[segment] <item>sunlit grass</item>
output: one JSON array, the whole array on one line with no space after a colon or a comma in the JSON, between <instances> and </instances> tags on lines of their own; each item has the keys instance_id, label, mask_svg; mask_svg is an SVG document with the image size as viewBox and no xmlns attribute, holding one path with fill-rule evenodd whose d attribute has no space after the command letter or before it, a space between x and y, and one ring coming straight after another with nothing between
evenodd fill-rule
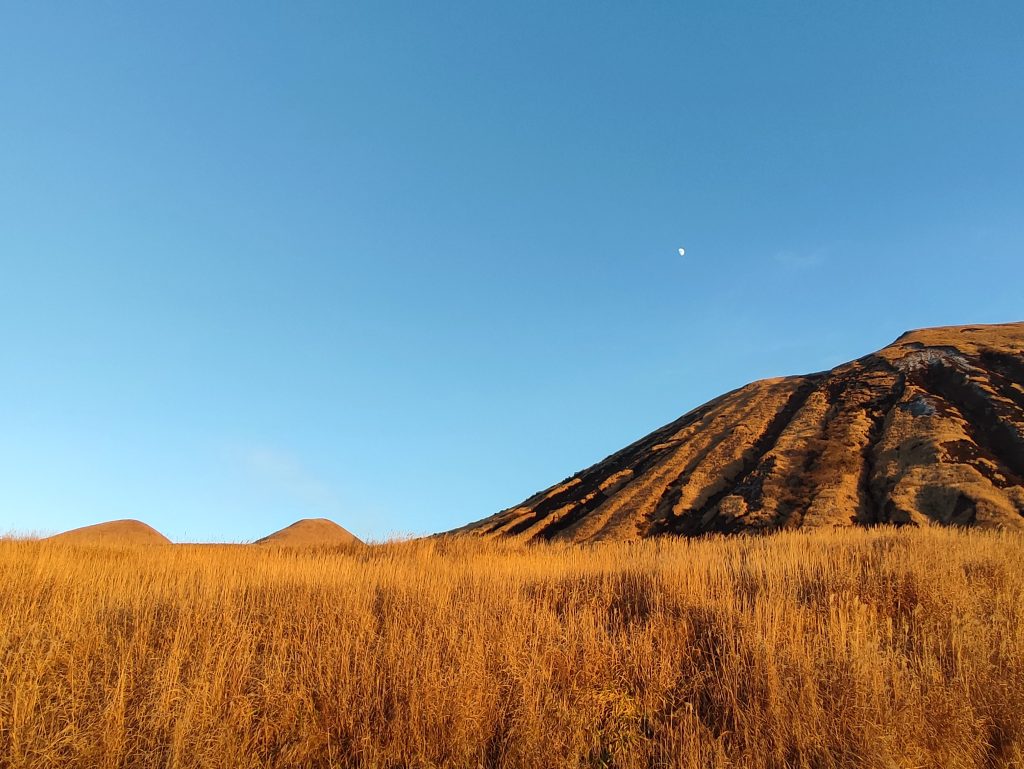
<instances>
[{"instance_id":1,"label":"sunlit grass","mask_svg":"<svg viewBox=\"0 0 1024 769\"><path fill-rule=\"evenodd\" d=\"M36 541L0 541L0 766L9 767L825 767L1007 767L1024 765L1024 539L1019 535L927 529L895 531L849 530L740 539L520 548L491 542L430 540L333 551L288 551L239 546L76 547Z\"/></svg>"}]
</instances>

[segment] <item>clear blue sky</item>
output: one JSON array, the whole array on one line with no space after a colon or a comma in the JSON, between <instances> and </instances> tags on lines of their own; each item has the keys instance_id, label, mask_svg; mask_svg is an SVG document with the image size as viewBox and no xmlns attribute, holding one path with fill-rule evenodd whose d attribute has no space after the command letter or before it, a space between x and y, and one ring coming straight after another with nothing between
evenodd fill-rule
<instances>
[{"instance_id":1,"label":"clear blue sky","mask_svg":"<svg viewBox=\"0 0 1024 769\"><path fill-rule=\"evenodd\" d=\"M303 516L328 516L366 537L448 529L515 503L724 391L758 378L824 369L882 346L910 327L1024 319L1024 5L1018 2L375 3L4 3L0 16L0 529L55 531L113 518L137 517L180 540L253 539Z\"/></svg>"}]
</instances>

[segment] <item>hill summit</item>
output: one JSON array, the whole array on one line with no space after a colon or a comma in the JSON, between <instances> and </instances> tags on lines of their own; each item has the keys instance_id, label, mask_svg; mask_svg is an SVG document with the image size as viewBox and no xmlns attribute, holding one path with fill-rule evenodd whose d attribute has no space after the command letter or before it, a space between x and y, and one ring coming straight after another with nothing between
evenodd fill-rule
<instances>
[{"instance_id":1,"label":"hill summit","mask_svg":"<svg viewBox=\"0 0 1024 769\"><path fill-rule=\"evenodd\" d=\"M664 534L693 535L822 526L937 523L1024 529L1024 322L996 325L933 328L909 332L882 350L826 372L759 381L718 397L596 464L506 510L456 531L484 536L576 541L625 540Z\"/></svg>"},{"instance_id":2,"label":"hill summit","mask_svg":"<svg viewBox=\"0 0 1024 769\"><path fill-rule=\"evenodd\" d=\"M49 538L50 540L78 544L131 545L146 544L170 544L170 540L149 525L135 519L122 519L87 526L67 531Z\"/></svg>"},{"instance_id":3,"label":"hill summit","mask_svg":"<svg viewBox=\"0 0 1024 769\"><path fill-rule=\"evenodd\" d=\"M337 523L325 518L310 518L300 520L261 539L257 540L255 544L290 547L323 547L356 543L362 542L356 537Z\"/></svg>"}]
</instances>

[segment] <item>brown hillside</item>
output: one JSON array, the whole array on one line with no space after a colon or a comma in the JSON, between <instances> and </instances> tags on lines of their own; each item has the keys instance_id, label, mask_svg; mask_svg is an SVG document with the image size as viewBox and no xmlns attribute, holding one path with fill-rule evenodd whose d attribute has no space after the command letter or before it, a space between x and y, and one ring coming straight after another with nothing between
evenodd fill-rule
<instances>
[{"instance_id":1,"label":"brown hillside","mask_svg":"<svg viewBox=\"0 0 1024 769\"><path fill-rule=\"evenodd\" d=\"M312 518L300 520L259 540L255 544L292 547L315 547L342 545L362 542L358 538L339 525L328 519L322 518Z\"/></svg>"},{"instance_id":2,"label":"brown hillside","mask_svg":"<svg viewBox=\"0 0 1024 769\"><path fill-rule=\"evenodd\" d=\"M998 325L935 328L909 332L879 352L823 373L759 381L717 398L593 466L507 510L458 530L479 535L579 541L635 539L660 534L694 534L860 524L933 522L1024 529L1024 322Z\"/></svg>"},{"instance_id":3,"label":"brown hillside","mask_svg":"<svg viewBox=\"0 0 1024 769\"><path fill-rule=\"evenodd\" d=\"M170 540L159 532L141 521L130 519L122 519L78 528L50 537L51 540L77 544L131 545L144 544L170 544Z\"/></svg>"}]
</instances>

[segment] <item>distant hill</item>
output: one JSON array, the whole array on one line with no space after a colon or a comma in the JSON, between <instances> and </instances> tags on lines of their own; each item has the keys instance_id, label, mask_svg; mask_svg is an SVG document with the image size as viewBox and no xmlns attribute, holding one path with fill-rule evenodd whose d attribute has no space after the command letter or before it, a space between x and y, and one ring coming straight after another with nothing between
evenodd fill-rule
<instances>
[{"instance_id":1,"label":"distant hill","mask_svg":"<svg viewBox=\"0 0 1024 769\"><path fill-rule=\"evenodd\" d=\"M263 545L298 547L308 547L341 545L357 543L362 541L339 525L328 519L322 518L309 518L300 520L259 540L254 544Z\"/></svg>"},{"instance_id":2,"label":"distant hill","mask_svg":"<svg viewBox=\"0 0 1024 769\"><path fill-rule=\"evenodd\" d=\"M170 544L170 540L162 534L143 522L132 519L122 519L96 524L75 529L50 537L50 541L57 541L80 544Z\"/></svg>"},{"instance_id":3,"label":"distant hill","mask_svg":"<svg viewBox=\"0 0 1024 769\"><path fill-rule=\"evenodd\" d=\"M581 541L634 539L662 534L698 535L802 527L920 523L924 522L1024 529L1024 322L998 325L933 328L909 332L882 350L826 372L759 381L719 397L587 469L509 509L457 531L484 536Z\"/></svg>"}]
</instances>

